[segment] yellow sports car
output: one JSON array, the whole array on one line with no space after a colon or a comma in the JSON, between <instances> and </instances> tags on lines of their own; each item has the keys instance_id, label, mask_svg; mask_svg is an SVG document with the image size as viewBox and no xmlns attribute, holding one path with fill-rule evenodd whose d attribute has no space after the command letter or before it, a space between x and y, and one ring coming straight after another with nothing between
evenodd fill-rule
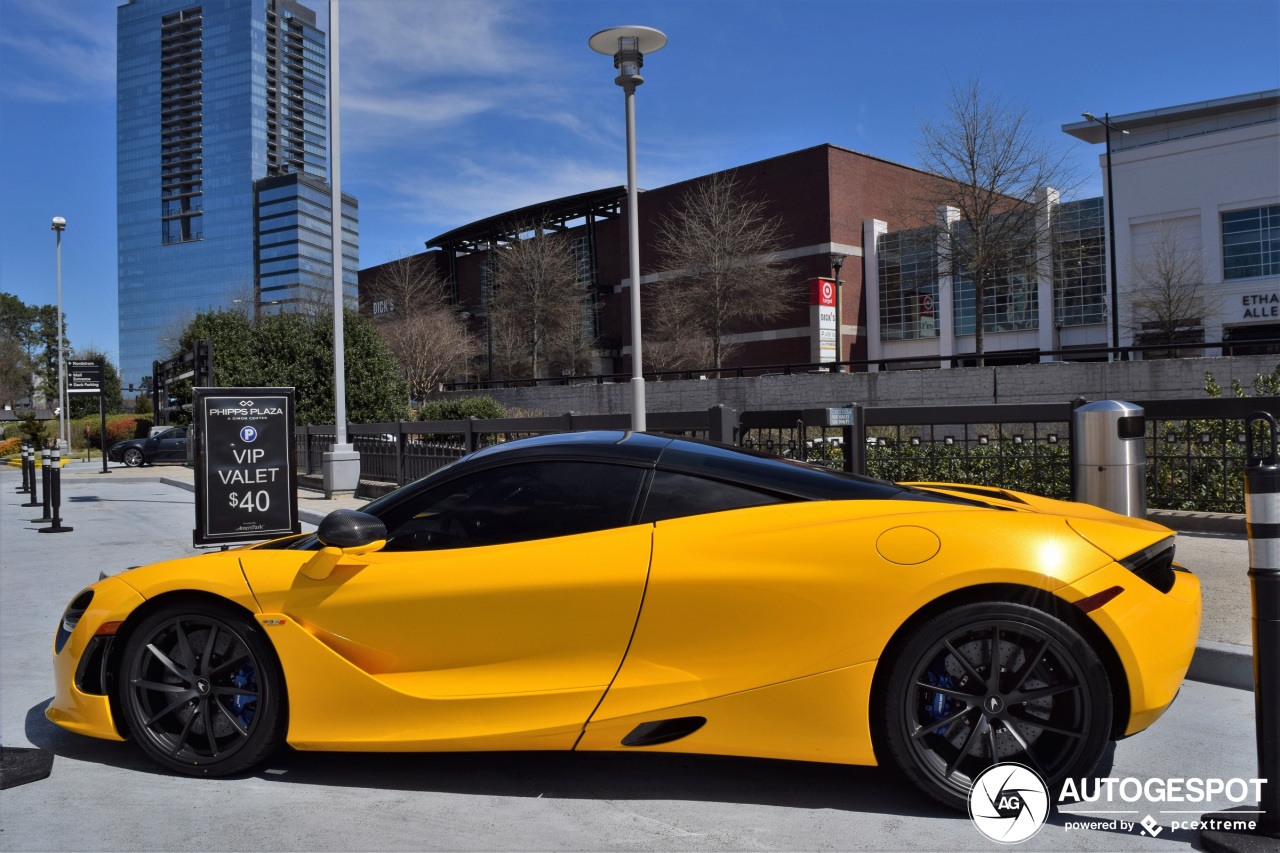
<instances>
[{"instance_id":1,"label":"yellow sports car","mask_svg":"<svg viewBox=\"0 0 1280 853\"><path fill-rule=\"evenodd\" d=\"M974 486L889 483L714 444L650 434L595 432L533 438L488 448L355 511L333 512L315 533L132 569L104 579L74 596L53 642L57 691L46 715L66 729L97 737L135 740L156 762L181 773L210 776L244 772L285 742L298 750L395 751L498 750L648 750L893 765L942 802L964 809L973 778L994 762L1015 761L1037 770L1051 786L1092 772L1109 742L1148 727L1174 699L1192 656L1200 618L1199 581L1173 562L1173 533L1164 527L1082 505Z\"/></svg>"}]
</instances>

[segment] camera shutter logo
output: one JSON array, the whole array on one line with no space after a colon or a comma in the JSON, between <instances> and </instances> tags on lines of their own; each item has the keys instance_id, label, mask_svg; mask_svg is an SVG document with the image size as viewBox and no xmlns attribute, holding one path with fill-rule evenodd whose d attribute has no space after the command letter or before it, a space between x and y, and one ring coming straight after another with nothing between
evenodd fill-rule
<instances>
[{"instance_id":1,"label":"camera shutter logo","mask_svg":"<svg viewBox=\"0 0 1280 853\"><path fill-rule=\"evenodd\" d=\"M1044 824L1049 814L1050 802L1047 787L1038 774L1023 765L1011 763L1000 763L989 768L975 779L969 798L970 817L980 832L993 841L1010 844L1022 842L1034 836Z\"/></svg>"}]
</instances>

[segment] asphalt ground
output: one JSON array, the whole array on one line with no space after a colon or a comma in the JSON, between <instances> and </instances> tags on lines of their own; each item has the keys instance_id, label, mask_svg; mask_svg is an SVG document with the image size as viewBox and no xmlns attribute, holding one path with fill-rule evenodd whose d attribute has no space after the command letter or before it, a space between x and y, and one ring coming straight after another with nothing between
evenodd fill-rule
<instances>
[{"instance_id":1,"label":"asphalt ground","mask_svg":"<svg viewBox=\"0 0 1280 853\"><path fill-rule=\"evenodd\" d=\"M54 760L49 777L0 792L0 850L992 850L1009 848L984 838L969 818L934 806L888 770L797 762L652 754L505 753L377 755L280 752L265 768L235 779L199 780L169 775L152 765L133 745L74 736L47 722L43 713L52 694L51 645L58 618L70 597L105 571L192 553L193 500L190 469L173 466L103 473L98 463L72 462L64 469L62 517L73 532L41 535L37 510L20 507L18 469L0 468L0 746L48 750ZM1108 776L1122 779L1248 779L1257 775L1252 692L1188 679L1174 705L1151 729L1117 744ZM1196 830L1175 825L1232 802L1164 802L1143 798L1078 804L1059 810L1033 839L1015 847L1029 851L1186 850L1199 843ZM1179 536L1179 559L1201 576L1206 594L1205 643L1220 644L1237 659L1249 651L1247 543L1241 535L1200 532ZM304 517L318 518L329 508L362 504L350 497L331 501L305 493L299 498ZM1139 823L1149 815L1157 832L1153 838Z\"/></svg>"}]
</instances>

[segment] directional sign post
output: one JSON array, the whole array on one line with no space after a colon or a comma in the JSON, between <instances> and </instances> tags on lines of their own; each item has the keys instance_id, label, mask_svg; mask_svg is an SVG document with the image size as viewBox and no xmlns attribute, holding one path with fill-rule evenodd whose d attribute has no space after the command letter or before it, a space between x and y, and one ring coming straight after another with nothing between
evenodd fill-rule
<instances>
[{"instance_id":1,"label":"directional sign post","mask_svg":"<svg viewBox=\"0 0 1280 853\"><path fill-rule=\"evenodd\" d=\"M194 388L196 460L196 523L192 539L196 546L258 541L301 532L297 508L296 471L294 461L294 388Z\"/></svg>"},{"instance_id":2,"label":"directional sign post","mask_svg":"<svg viewBox=\"0 0 1280 853\"><path fill-rule=\"evenodd\" d=\"M103 363L99 360L83 361L72 360L67 362L67 394L96 394L99 398L102 462L102 473L109 473L106 454L106 427L103 376ZM88 459L90 450L86 449L86 459Z\"/></svg>"}]
</instances>

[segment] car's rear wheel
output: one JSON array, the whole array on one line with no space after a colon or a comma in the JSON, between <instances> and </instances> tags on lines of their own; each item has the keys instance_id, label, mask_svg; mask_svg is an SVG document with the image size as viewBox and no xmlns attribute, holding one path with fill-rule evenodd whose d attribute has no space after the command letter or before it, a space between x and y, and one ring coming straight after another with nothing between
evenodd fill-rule
<instances>
[{"instance_id":1,"label":"car's rear wheel","mask_svg":"<svg viewBox=\"0 0 1280 853\"><path fill-rule=\"evenodd\" d=\"M1064 779L1087 776L1095 769L1109 742L1112 722L1112 694L1104 666L1088 643L1066 622L1035 608L1017 604L990 602L963 605L934 616L913 630L893 660L881 701L883 743L894 763L923 790L952 808L967 809L974 780L995 763L1018 763L1033 769L1046 783L1053 801Z\"/></svg>"},{"instance_id":2,"label":"car's rear wheel","mask_svg":"<svg viewBox=\"0 0 1280 853\"><path fill-rule=\"evenodd\" d=\"M145 458L142 452L136 448L127 448L123 454L123 461L126 466L131 467L139 467L144 464Z\"/></svg>"},{"instance_id":3,"label":"car's rear wheel","mask_svg":"<svg viewBox=\"0 0 1280 853\"><path fill-rule=\"evenodd\" d=\"M169 769L193 776L220 776L244 771L267 757L283 740L285 720L283 681L278 661L261 628L232 607L209 602L187 602L154 612L133 630L124 650L120 682L120 703L131 734L148 756Z\"/></svg>"}]
</instances>

